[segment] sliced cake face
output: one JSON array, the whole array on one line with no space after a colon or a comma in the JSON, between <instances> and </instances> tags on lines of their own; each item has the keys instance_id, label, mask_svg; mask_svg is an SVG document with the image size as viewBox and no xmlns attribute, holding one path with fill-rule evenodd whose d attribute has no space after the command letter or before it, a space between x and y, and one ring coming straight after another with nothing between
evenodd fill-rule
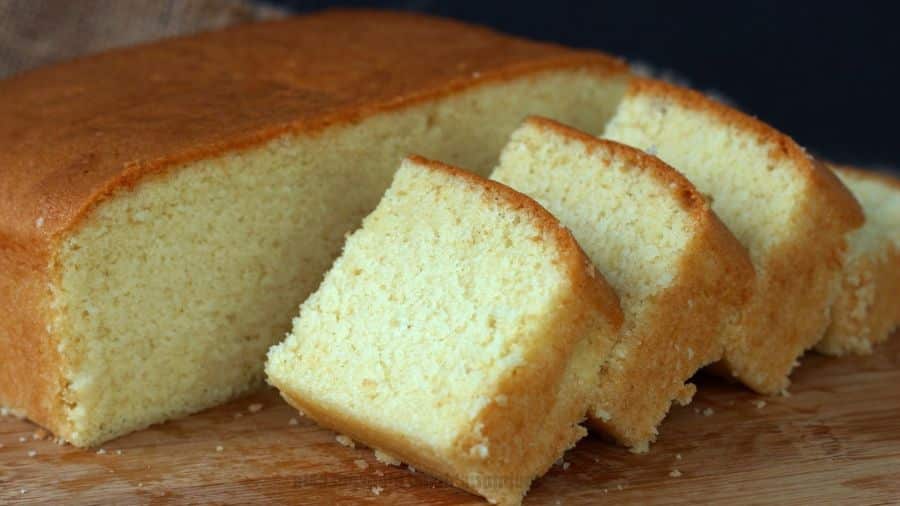
<instances>
[{"instance_id":1,"label":"sliced cake face","mask_svg":"<svg viewBox=\"0 0 900 506\"><path fill-rule=\"evenodd\" d=\"M690 90L650 80L635 79L604 133L604 137L653 152L688 178L711 202L713 210L748 250L757 272L753 298L733 326L725 332L726 350L720 369L761 393L776 393L788 386L788 376L800 355L820 340L830 319L828 310L836 294L846 233L862 224L862 214L856 201L836 178L787 137L764 124Z\"/></svg>"},{"instance_id":2,"label":"sliced cake face","mask_svg":"<svg viewBox=\"0 0 900 506\"><path fill-rule=\"evenodd\" d=\"M553 213L570 230L619 295L625 317L623 336L605 366L591 412L593 424L637 451L645 450L673 401L689 401L694 389L686 382L698 369L720 358L722 347L717 334L726 317L733 315L745 298L754 272L746 252L717 219L699 193L682 176L656 158L621 144L600 140L550 120L532 117L514 133L491 177L532 197Z\"/></svg>"},{"instance_id":3,"label":"sliced cake face","mask_svg":"<svg viewBox=\"0 0 900 506\"><path fill-rule=\"evenodd\" d=\"M405 161L378 207L352 236L318 290L304 303L288 338L270 351L266 374L287 400L321 423L495 501L517 502L533 478L543 472L584 433L578 424L587 410L588 383L596 384L597 363L618 338L612 329L620 319L616 299L567 231L537 204L506 188L420 158ZM492 489L486 478L504 476L510 485Z\"/></svg>"},{"instance_id":4,"label":"sliced cake face","mask_svg":"<svg viewBox=\"0 0 900 506\"><path fill-rule=\"evenodd\" d=\"M866 215L866 224L849 236L849 249L842 279L841 291L832 309L832 322L825 337L817 346L818 351L839 356L848 353L871 354L873 345L886 340L900 322L900 182L888 176L849 168L835 168L835 172L859 200Z\"/></svg>"}]
</instances>

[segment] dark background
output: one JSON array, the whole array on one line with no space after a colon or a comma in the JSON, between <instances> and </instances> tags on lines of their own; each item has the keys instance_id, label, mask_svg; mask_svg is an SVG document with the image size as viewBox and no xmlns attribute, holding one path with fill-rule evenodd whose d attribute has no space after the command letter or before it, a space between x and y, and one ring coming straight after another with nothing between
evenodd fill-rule
<instances>
[{"instance_id":1,"label":"dark background","mask_svg":"<svg viewBox=\"0 0 900 506\"><path fill-rule=\"evenodd\" d=\"M634 0L587 2L370 1L340 2L296 0L266 0L300 13L332 6L363 6L415 10L487 25L512 34L579 47L595 48L675 73L700 90L719 92L745 111L760 118L787 133L812 152L837 162L887 168L900 166L900 144L895 124L900 118L900 102L897 97L900 68L900 26L895 15L900 12L888 2L791 2L787 1L703 2Z\"/></svg>"}]
</instances>

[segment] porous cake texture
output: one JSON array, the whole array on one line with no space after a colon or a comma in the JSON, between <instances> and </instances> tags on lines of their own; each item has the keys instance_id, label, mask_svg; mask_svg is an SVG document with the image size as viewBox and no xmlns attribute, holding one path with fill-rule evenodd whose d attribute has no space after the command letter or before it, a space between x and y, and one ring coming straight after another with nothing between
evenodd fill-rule
<instances>
[{"instance_id":1,"label":"porous cake texture","mask_svg":"<svg viewBox=\"0 0 900 506\"><path fill-rule=\"evenodd\" d=\"M0 405L17 410L77 446L94 445L127 432L220 403L262 384L265 351L290 329L290 319L340 251L343 239L377 203L403 155L419 152L487 174L511 131L530 113L547 115L589 129L599 129L623 91L624 65L606 56L515 39L463 24L418 15L373 11L333 11L277 22L263 23L107 53L23 74L0 83L0 273Z\"/></svg>"},{"instance_id":2,"label":"porous cake texture","mask_svg":"<svg viewBox=\"0 0 900 506\"><path fill-rule=\"evenodd\" d=\"M502 152L500 162L491 177L534 198L568 227L596 266L619 295L625 319L622 336L602 370L599 387L592 400L590 419L593 425L635 451L646 451L673 400L687 405L696 388L688 381L700 368L722 358L722 345L718 333L749 295L754 273L748 254L714 214L705 199L682 175L655 157L619 143L599 139L545 118L531 117L517 130Z\"/></svg>"},{"instance_id":3,"label":"porous cake texture","mask_svg":"<svg viewBox=\"0 0 900 506\"><path fill-rule=\"evenodd\" d=\"M568 232L556 219L532 200L500 184L416 156L403 162L383 200L348 239L342 253L317 290L302 306L288 338L270 350L265 372L287 401L320 423L410 465L502 504L519 504L532 479L542 474L586 432L579 424L588 409L588 398L597 387L598 367L618 338L622 317L616 296Z\"/></svg>"},{"instance_id":4,"label":"porous cake texture","mask_svg":"<svg viewBox=\"0 0 900 506\"><path fill-rule=\"evenodd\" d=\"M800 356L822 338L830 321L830 308L838 291L847 234L863 224L862 212L852 195L829 170L817 162L792 140L767 125L693 91L650 79L632 80L628 92L604 132L604 137L651 151L685 175L709 199L713 210L748 250L757 274L753 294L737 320L724 331L725 355L718 370L732 376L760 393L774 394L789 386L789 375Z\"/></svg>"},{"instance_id":5,"label":"porous cake texture","mask_svg":"<svg viewBox=\"0 0 900 506\"><path fill-rule=\"evenodd\" d=\"M836 173L861 203L866 216L865 225L850 235L848 256L843 272L841 289L832 309L832 321L824 338L817 346L817 350L831 355L858 354L870 354L875 344L885 341L900 324L900 181L888 175L846 167L833 167Z\"/></svg>"}]
</instances>

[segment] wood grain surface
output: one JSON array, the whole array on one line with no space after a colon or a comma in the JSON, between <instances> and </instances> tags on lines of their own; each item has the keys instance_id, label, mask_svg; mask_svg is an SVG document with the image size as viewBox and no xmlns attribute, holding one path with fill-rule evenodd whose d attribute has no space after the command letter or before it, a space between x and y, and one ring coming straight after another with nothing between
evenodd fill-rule
<instances>
[{"instance_id":1,"label":"wood grain surface","mask_svg":"<svg viewBox=\"0 0 900 506\"><path fill-rule=\"evenodd\" d=\"M900 504L900 339L894 339L870 357L835 359L809 354L795 374L791 397L761 398L738 386L710 378L700 378L697 398L691 406L673 409L649 455L633 455L594 436L585 439L531 489L525 504L686 504L709 503L748 504ZM8 416L0 420L0 504L148 504L183 503L244 504L252 502L271 504L480 504L480 499L416 472L380 464L366 448L353 449L337 444L334 433L320 429L294 412L271 389L251 397L112 441L98 453L55 444L51 439L35 439L36 426Z\"/></svg>"}]
</instances>

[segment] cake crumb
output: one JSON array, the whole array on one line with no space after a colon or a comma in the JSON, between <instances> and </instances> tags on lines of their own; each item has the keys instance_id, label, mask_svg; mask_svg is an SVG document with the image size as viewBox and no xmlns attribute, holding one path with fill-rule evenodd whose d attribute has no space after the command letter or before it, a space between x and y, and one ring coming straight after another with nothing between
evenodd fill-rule
<instances>
[{"instance_id":1,"label":"cake crumb","mask_svg":"<svg viewBox=\"0 0 900 506\"><path fill-rule=\"evenodd\" d=\"M571 463L567 461L564 461L562 464L562 468L564 471L568 470L571 465Z\"/></svg>"},{"instance_id":2,"label":"cake crumb","mask_svg":"<svg viewBox=\"0 0 900 506\"><path fill-rule=\"evenodd\" d=\"M141 482L139 482L137 486L140 488L144 487L143 486L143 483Z\"/></svg>"},{"instance_id":3,"label":"cake crumb","mask_svg":"<svg viewBox=\"0 0 900 506\"><path fill-rule=\"evenodd\" d=\"M263 409L263 405L260 403L254 403L249 405L247 409L251 413L257 413Z\"/></svg>"},{"instance_id":4,"label":"cake crumb","mask_svg":"<svg viewBox=\"0 0 900 506\"><path fill-rule=\"evenodd\" d=\"M416 469L411 465L409 465L407 466L410 473L414 474L416 473Z\"/></svg>"},{"instance_id":5,"label":"cake crumb","mask_svg":"<svg viewBox=\"0 0 900 506\"><path fill-rule=\"evenodd\" d=\"M367 462L365 460L361 459L358 459L354 460L354 463L359 469L364 470L368 468L369 466Z\"/></svg>"},{"instance_id":6,"label":"cake crumb","mask_svg":"<svg viewBox=\"0 0 900 506\"><path fill-rule=\"evenodd\" d=\"M44 220L45 221L43 217L38 217L35 222L36 228L42 228L44 224Z\"/></svg>"},{"instance_id":7,"label":"cake crumb","mask_svg":"<svg viewBox=\"0 0 900 506\"><path fill-rule=\"evenodd\" d=\"M295 426L299 424L299 422L297 418L291 417L288 423L291 426Z\"/></svg>"},{"instance_id":8,"label":"cake crumb","mask_svg":"<svg viewBox=\"0 0 900 506\"><path fill-rule=\"evenodd\" d=\"M781 390L780 395L786 398L789 397L791 397L791 394L786 388Z\"/></svg>"},{"instance_id":9,"label":"cake crumb","mask_svg":"<svg viewBox=\"0 0 900 506\"><path fill-rule=\"evenodd\" d=\"M677 478L682 476L682 473L677 469L673 469L669 474L669 476L673 478Z\"/></svg>"},{"instance_id":10,"label":"cake crumb","mask_svg":"<svg viewBox=\"0 0 900 506\"><path fill-rule=\"evenodd\" d=\"M621 491L625 488L620 484L618 485L617 486L617 490Z\"/></svg>"},{"instance_id":11,"label":"cake crumb","mask_svg":"<svg viewBox=\"0 0 900 506\"><path fill-rule=\"evenodd\" d=\"M754 402L754 406L755 405L757 409L761 409L767 405L766 401L762 400L757 400L755 401Z\"/></svg>"},{"instance_id":12,"label":"cake crumb","mask_svg":"<svg viewBox=\"0 0 900 506\"><path fill-rule=\"evenodd\" d=\"M402 463L399 459L391 455L380 450L375 449L374 453L376 460L385 464L394 466L398 466Z\"/></svg>"},{"instance_id":13,"label":"cake crumb","mask_svg":"<svg viewBox=\"0 0 900 506\"><path fill-rule=\"evenodd\" d=\"M27 452L28 457L34 457L37 455L37 451L32 449Z\"/></svg>"},{"instance_id":14,"label":"cake crumb","mask_svg":"<svg viewBox=\"0 0 900 506\"><path fill-rule=\"evenodd\" d=\"M222 452L224 449L224 447L220 445L219 445L217 446L216 447L216 452Z\"/></svg>"},{"instance_id":15,"label":"cake crumb","mask_svg":"<svg viewBox=\"0 0 900 506\"><path fill-rule=\"evenodd\" d=\"M676 457L675 455L676 460L682 460L682 455L680 453L676 453Z\"/></svg>"},{"instance_id":16,"label":"cake crumb","mask_svg":"<svg viewBox=\"0 0 900 506\"><path fill-rule=\"evenodd\" d=\"M355 448L355 442L349 437L342 434L338 434L335 438L338 443L344 446L351 448Z\"/></svg>"},{"instance_id":17,"label":"cake crumb","mask_svg":"<svg viewBox=\"0 0 900 506\"><path fill-rule=\"evenodd\" d=\"M373 486L371 490L374 495L376 496L380 496L384 489L382 487L378 486Z\"/></svg>"},{"instance_id":18,"label":"cake crumb","mask_svg":"<svg viewBox=\"0 0 900 506\"><path fill-rule=\"evenodd\" d=\"M383 477L384 476L384 472L380 470L376 470L374 474L379 477Z\"/></svg>"},{"instance_id":19,"label":"cake crumb","mask_svg":"<svg viewBox=\"0 0 900 506\"><path fill-rule=\"evenodd\" d=\"M22 443L26 442L27 438L24 436L20 436L18 439L20 443Z\"/></svg>"},{"instance_id":20,"label":"cake crumb","mask_svg":"<svg viewBox=\"0 0 900 506\"><path fill-rule=\"evenodd\" d=\"M708 407L702 410L702 415L705 416L710 416L714 414L714 412L713 408Z\"/></svg>"},{"instance_id":21,"label":"cake crumb","mask_svg":"<svg viewBox=\"0 0 900 506\"><path fill-rule=\"evenodd\" d=\"M42 440L46 439L49 435L49 434L46 430L42 428L39 428L33 432L32 437L33 440Z\"/></svg>"},{"instance_id":22,"label":"cake crumb","mask_svg":"<svg viewBox=\"0 0 900 506\"><path fill-rule=\"evenodd\" d=\"M96 451L97 456L98 455L104 455L107 453L105 449L103 448L101 448Z\"/></svg>"},{"instance_id":23,"label":"cake crumb","mask_svg":"<svg viewBox=\"0 0 900 506\"><path fill-rule=\"evenodd\" d=\"M119 456L123 455L123 450L119 449L116 450L116 455L120 455Z\"/></svg>"},{"instance_id":24,"label":"cake crumb","mask_svg":"<svg viewBox=\"0 0 900 506\"><path fill-rule=\"evenodd\" d=\"M27 491L27 490L23 488L19 490L21 495L25 495Z\"/></svg>"}]
</instances>

